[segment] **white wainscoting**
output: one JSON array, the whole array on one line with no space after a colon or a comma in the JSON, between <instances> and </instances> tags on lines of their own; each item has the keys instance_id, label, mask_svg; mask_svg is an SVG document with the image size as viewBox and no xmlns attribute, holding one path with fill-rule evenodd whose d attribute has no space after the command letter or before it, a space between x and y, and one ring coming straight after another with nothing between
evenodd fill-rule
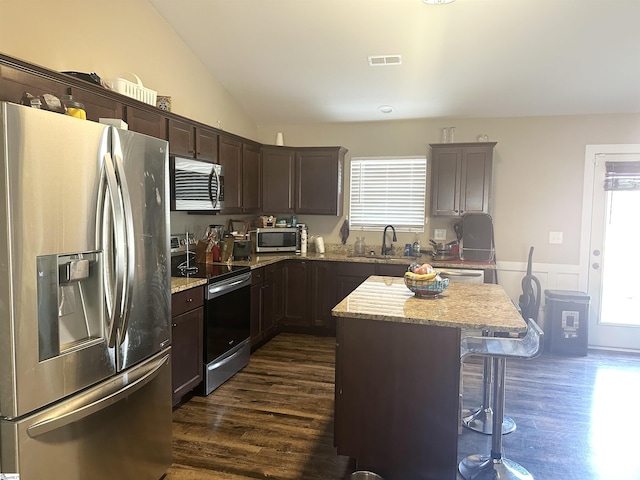
<instances>
[{"instance_id":1,"label":"white wainscoting","mask_svg":"<svg viewBox=\"0 0 640 480\"><path fill-rule=\"evenodd\" d=\"M537 277L541 284L541 296L539 317L538 318L540 326L545 330L546 324L544 317L545 299L544 290L560 290L585 291L586 280L582 278L584 274L579 265L555 264L547 264L534 262L532 266L532 274ZM517 304L519 298L522 293L522 279L526 274L527 266L527 262L515 262L497 261L498 282L505 290L511 299Z\"/></svg>"}]
</instances>

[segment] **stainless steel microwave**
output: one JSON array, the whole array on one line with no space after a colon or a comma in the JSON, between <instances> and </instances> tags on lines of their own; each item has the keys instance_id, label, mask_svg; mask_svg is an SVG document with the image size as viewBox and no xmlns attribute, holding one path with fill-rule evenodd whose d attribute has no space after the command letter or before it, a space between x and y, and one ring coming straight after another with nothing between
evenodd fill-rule
<instances>
[{"instance_id":1,"label":"stainless steel microwave","mask_svg":"<svg viewBox=\"0 0 640 480\"><path fill-rule=\"evenodd\" d=\"M273 228L258 228L250 233L251 235L255 251L257 253L292 252L296 252L299 248L299 229L296 227L275 227Z\"/></svg>"},{"instance_id":2,"label":"stainless steel microwave","mask_svg":"<svg viewBox=\"0 0 640 480\"><path fill-rule=\"evenodd\" d=\"M224 206L224 179L222 165L202 161L177 157L170 157L171 196L171 211L220 211Z\"/></svg>"}]
</instances>

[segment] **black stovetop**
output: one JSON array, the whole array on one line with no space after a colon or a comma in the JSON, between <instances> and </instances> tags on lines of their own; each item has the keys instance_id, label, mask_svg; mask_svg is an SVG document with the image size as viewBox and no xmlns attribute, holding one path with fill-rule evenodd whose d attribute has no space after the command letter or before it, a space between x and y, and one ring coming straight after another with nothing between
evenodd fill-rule
<instances>
[{"instance_id":1,"label":"black stovetop","mask_svg":"<svg viewBox=\"0 0 640 480\"><path fill-rule=\"evenodd\" d=\"M205 278L209 280L209 283L231 277L235 275L250 271L250 267L246 266L231 265L227 263L208 264L200 263L191 263L187 266L184 257L179 258L172 256L171 277L198 278Z\"/></svg>"}]
</instances>

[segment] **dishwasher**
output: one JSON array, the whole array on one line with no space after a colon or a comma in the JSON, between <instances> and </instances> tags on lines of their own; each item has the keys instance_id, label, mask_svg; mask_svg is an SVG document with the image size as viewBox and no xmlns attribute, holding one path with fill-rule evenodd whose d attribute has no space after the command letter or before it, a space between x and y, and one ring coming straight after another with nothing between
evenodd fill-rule
<instances>
[{"instance_id":1,"label":"dishwasher","mask_svg":"<svg viewBox=\"0 0 640 480\"><path fill-rule=\"evenodd\" d=\"M449 268L445 268L441 270L438 270L440 275L443 277L449 278L451 282L480 283L485 283L485 275L484 270L480 269L471 269Z\"/></svg>"}]
</instances>

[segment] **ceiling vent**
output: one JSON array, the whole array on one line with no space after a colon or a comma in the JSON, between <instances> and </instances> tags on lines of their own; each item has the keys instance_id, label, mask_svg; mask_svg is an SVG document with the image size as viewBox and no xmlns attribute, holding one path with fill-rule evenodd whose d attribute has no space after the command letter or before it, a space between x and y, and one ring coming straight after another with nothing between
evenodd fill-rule
<instances>
[{"instance_id":1,"label":"ceiling vent","mask_svg":"<svg viewBox=\"0 0 640 480\"><path fill-rule=\"evenodd\" d=\"M368 59L369 66L390 66L399 65L402 63L402 59L401 55L378 55L376 56L369 56Z\"/></svg>"}]
</instances>

